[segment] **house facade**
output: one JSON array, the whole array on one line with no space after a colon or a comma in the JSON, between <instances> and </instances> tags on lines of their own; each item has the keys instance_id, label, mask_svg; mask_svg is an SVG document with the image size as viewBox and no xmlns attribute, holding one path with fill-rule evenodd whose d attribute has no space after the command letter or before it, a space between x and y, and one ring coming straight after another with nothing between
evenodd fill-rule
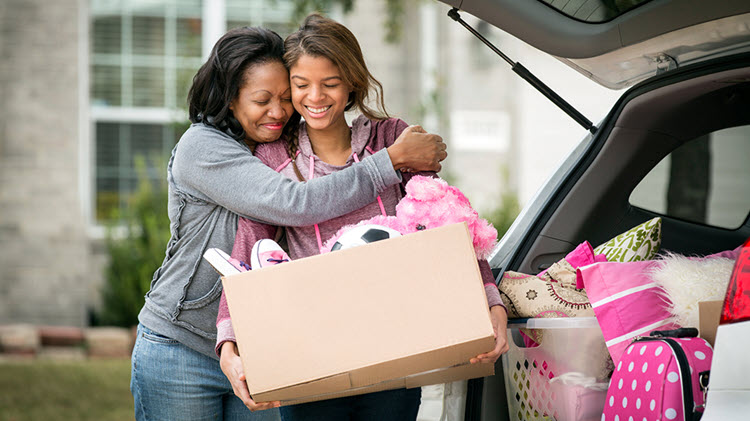
<instances>
[{"instance_id":1,"label":"house facade","mask_svg":"<svg viewBox=\"0 0 750 421\"><path fill-rule=\"evenodd\" d=\"M164 177L163 161L187 125L186 97L192 78L213 44L229 28L245 25L267 26L284 36L296 28L290 22L294 6L287 0L8 0L0 3L0 53L0 91L4 95L0 120L0 322L85 326L99 304L107 255L104 245L105 225L116 212L124 210L138 180L135 161L144 156L150 178ZM349 14L335 8L328 13L349 27L359 39L371 72L383 83L388 111L412 124L419 124L443 136L451 149L442 175L463 190L480 212L496 208L503 193L514 192L523 202L529 198L566 151L586 132L516 77L504 63L446 15L449 7L437 2L403 1L401 38L394 44L384 41L385 2L359 0ZM536 72L553 87L562 86L563 97L577 95L592 83L579 76L573 84L558 79L562 65L468 15L463 17L511 55ZM591 96L591 103L576 104L595 121L603 103L614 102L615 94ZM535 117L558 115L558 123L540 128Z\"/></svg>"}]
</instances>

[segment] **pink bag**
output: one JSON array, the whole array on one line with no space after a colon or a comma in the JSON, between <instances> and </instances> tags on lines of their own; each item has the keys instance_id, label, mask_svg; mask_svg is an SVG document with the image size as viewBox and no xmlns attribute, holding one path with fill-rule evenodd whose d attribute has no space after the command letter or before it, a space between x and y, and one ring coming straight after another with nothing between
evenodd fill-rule
<instances>
[{"instance_id":1,"label":"pink bag","mask_svg":"<svg viewBox=\"0 0 750 421\"><path fill-rule=\"evenodd\" d=\"M613 374L608 390L602 420L667 420L694 421L700 419L704 409L705 398L701 382L706 385L713 352L711 345L701 338L697 338L697 328L683 328L670 331L662 331L652 332L652 336L635 339L624 352Z\"/></svg>"}]
</instances>

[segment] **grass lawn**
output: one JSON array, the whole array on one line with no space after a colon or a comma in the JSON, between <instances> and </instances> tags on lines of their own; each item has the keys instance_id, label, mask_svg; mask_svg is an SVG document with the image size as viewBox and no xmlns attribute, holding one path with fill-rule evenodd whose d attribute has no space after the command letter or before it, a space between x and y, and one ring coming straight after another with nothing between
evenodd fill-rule
<instances>
[{"instance_id":1,"label":"grass lawn","mask_svg":"<svg viewBox=\"0 0 750 421\"><path fill-rule=\"evenodd\" d=\"M66 361L31 360L27 361L0 361L0 421L51 420L95 420L108 421L133 420L133 401L129 390L130 372L130 359L104 359L102 360Z\"/></svg>"}]
</instances>

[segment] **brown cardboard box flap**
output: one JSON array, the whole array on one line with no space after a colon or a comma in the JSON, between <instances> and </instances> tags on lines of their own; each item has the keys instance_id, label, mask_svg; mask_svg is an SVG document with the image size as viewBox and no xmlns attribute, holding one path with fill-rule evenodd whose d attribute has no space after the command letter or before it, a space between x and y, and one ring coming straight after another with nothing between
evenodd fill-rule
<instances>
[{"instance_id":1,"label":"brown cardboard box flap","mask_svg":"<svg viewBox=\"0 0 750 421\"><path fill-rule=\"evenodd\" d=\"M462 380L492 376L495 372L493 363L477 363L473 364L467 363L451 367L431 371L406 377L406 388L420 387L429 385L445 383Z\"/></svg>"},{"instance_id":2,"label":"brown cardboard box flap","mask_svg":"<svg viewBox=\"0 0 750 421\"><path fill-rule=\"evenodd\" d=\"M703 301L698 303L699 309L699 336L708 342L713 346L715 341L716 333L719 324L723 302L721 299L716 301Z\"/></svg>"},{"instance_id":3,"label":"brown cardboard box flap","mask_svg":"<svg viewBox=\"0 0 750 421\"><path fill-rule=\"evenodd\" d=\"M299 390L295 391L297 396L305 396L304 398L282 399L266 399L262 395L255 398L266 400L281 400L282 406L292 405L326 399L330 399L399 388L413 388L462 380L484 377L494 375L494 364L479 363L475 364L466 363L457 366L434 370L371 385L334 392L324 392L322 388L317 390L312 390L308 392L318 392L318 394L303 393Z\"/></svg>"},{"instance_id":4,"label":"brown cardboard box flap","mask_svg":"<svg viewBox=\"0 0 750 421\"><path fill-rule=\"evenodd\" d=\"M323 380L324 389L333 387L335 376L348 373L353 387L454 365L494 348L494 337L482 281L467 225L462 223L433 229L226 277L224 285L235 332L250 391L253 396ZM379 373L367 372L367 367L377 367Z\"/></svg>"},{"instance_id":5,"label":"brown cardboard box flap","mask_svg":"<svg viewBox=\"0 0 750 421\"><path fill-rule=\"evenodd\" d=\"M338 392L326 393L307 395L301 398L297 398L281 401L281 405L285 406L316 401L350 396L382 391L402 388L406 387L405 380L404 378L400 378L372 385L349 389Z\"/></svg>"},{"instance_id":6,"label":"brown cardboard box flap","mask_svg":"<svg viewBox=\"0 0 750 421\"><path fill-rule=\"evenodd\" d=\"M259 402L276 401L289 401L301 396L329 395L353 388L349 372L336 375L300 384L268 392L253 395L254 399Z\"/></svg>"}]
</instances>

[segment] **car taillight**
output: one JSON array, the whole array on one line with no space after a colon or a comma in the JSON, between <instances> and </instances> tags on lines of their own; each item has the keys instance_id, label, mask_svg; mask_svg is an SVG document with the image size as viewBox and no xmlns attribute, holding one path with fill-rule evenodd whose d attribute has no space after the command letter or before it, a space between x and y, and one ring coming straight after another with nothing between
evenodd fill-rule
<instances>
[{"instance_id":1,"label":"car taillight","mask_svg":"<svg viewBox=\"0 0 750 421\"><path fill-rule=\"evenodd\" d=\"M720 324L732 323L746 320L750 320L750 239L748 239L743 246L737 259L731 276L723 306L721 315Z\"/></svg>"}]
</instances>

